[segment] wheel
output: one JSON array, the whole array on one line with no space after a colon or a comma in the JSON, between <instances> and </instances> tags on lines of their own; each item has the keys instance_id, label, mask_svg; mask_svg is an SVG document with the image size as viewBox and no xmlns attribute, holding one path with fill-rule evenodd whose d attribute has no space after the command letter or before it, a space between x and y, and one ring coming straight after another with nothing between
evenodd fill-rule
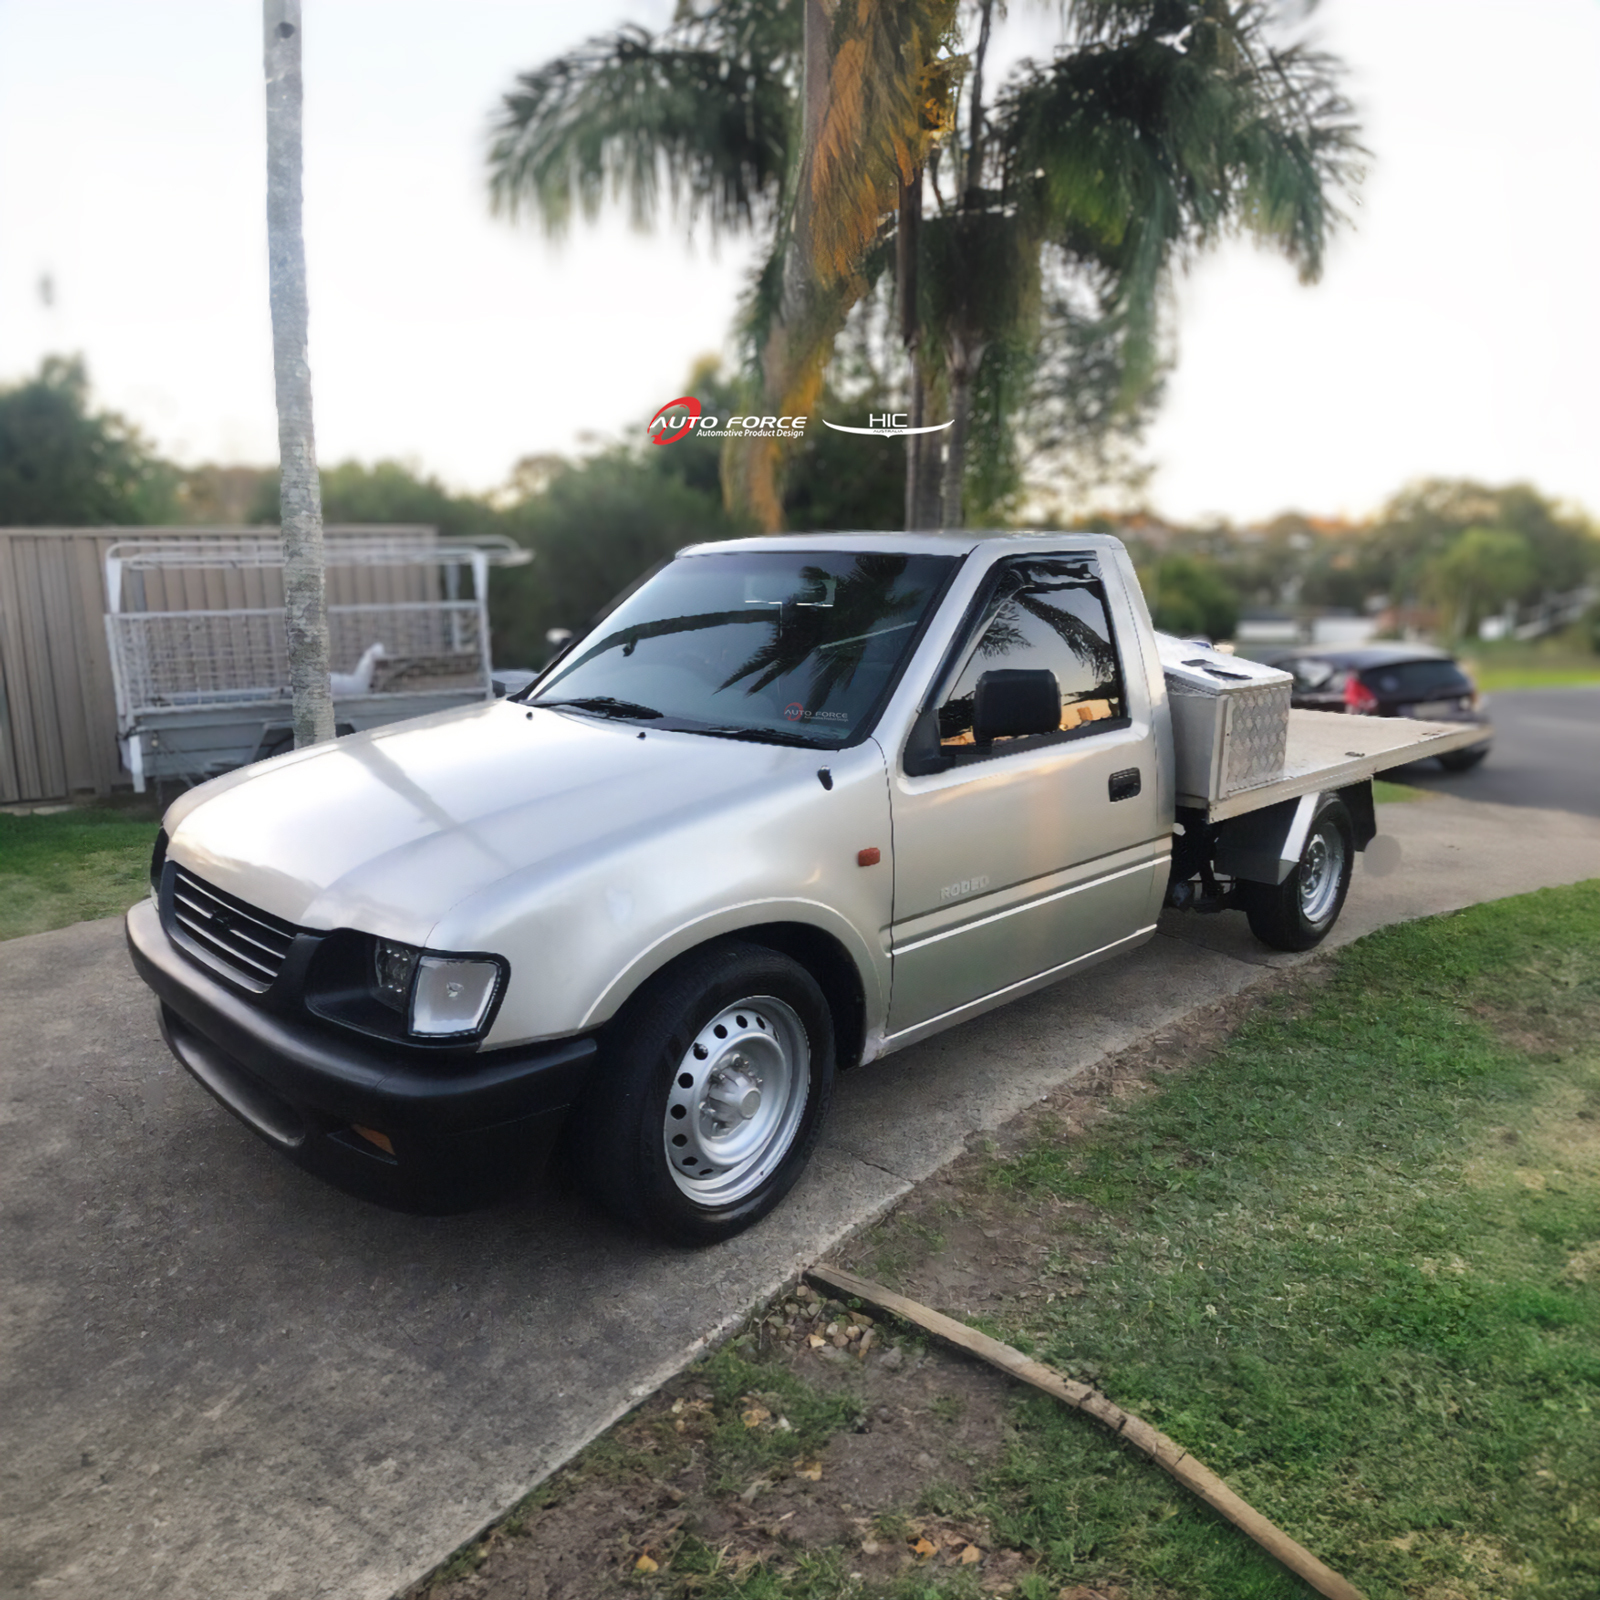
<instances>
[{"instance_id":1,"label":"wheel","mask_svg":"<svg viewBox=\"0 0 1600 1600\"><path fill-rule=\"evenodd\" d=\"M1238 887L1252 933L1265 944L1285 951L1305 951L1319 944L1337 921L1349 889L1355 852L1352 823L1346 805L1335 797L1327 796L1315 812L1299 862L1280 886L1243 882Z\"/></svg>"},{"instance_id":2,"label":"wheel","mask_svg":"<svg viewBox=\"0 0 1600 1600\"><path fill-rule=\"evenodd\" d=\"M736 1235L773 1209L797 1179L815 1146L833 1091L836 1053L830 1008L813 976L796 961L764 947L732 941L706 947L668 968L635 997L608 1031L601 1059L569 1121L575 1175L592 1195L621 1219L680 1243L707 1244Z\"/></svg>"},{"instance_id":3,"label":"wheel","mask_svg":"<svg viewBox=\"0 0 1600 1600\"><path fill-rule=\"evenodd\" d=\"M1470 769L1482 762L1489 752L1489 745L1484 745L1446 753L1436 758L1441 768L1447 772L1462 772Z\"/></svg>"}]
</instances>

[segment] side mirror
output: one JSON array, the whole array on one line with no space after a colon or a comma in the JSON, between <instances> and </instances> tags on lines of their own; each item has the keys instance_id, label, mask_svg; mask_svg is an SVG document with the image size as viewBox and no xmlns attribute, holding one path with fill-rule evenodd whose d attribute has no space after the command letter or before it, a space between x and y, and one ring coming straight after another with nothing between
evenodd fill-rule
<instances>
[{"instance_id":1,"label":"side mirror","mask_svg":"<svg viewBox=\"0 0 1600 1600\"><path fill-rule=\"evenodd\" d=\"M984 745L1003 737L1017 737L1054 732L1061 727L1062 703L1056 675L1048 669L1025 670L1013 669L986 672L979 678L974 697L973 733L976 744Z\"/></svg>"}]
</instances>

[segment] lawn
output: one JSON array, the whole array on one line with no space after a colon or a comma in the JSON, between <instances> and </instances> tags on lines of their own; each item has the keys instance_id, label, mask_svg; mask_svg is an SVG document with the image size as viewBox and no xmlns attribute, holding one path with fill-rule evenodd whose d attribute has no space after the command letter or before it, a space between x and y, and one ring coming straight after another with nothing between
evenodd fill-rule
<instances>
[{"instance_id":1,"label":"lawn","mask_svg":"<svg viewBox=\"0 0 1600 1600\"><path fill-rule=\"evenodd\" d=\"M123 912L147 891L149 863L157 827L154 818L108 808L86 807L45 815L0 814L0 941Z\"/></svg>"},{"instance_id":2,"label":"lawn","mask_svg":"<svg viewBox=\"0 0 1600 1600\"><path fill-rule=\"evenodd\" d=\"M1592 1600L1600 1588L1600 885L1551 891L1381 933L1342 953L1324 987L1281 997L1249 1020L1217 1055L1077 1145L1045 1130L1015 1160L994 1165L990 1180L1022 1195L1053 1194L1093 1208L1072 1246L1100 1262L1086 1270L1086 1293L1010 1325L1058 1367L1091 1369L1109 1394L1167 1431L1371 1596L1542 1596ZM1229 1598L1302 1595L1299 1583L1074 1417L1027 1399L1013 1452L989 1485L1001 1529L1060 1569L1129 1575L1135 1592Z\"/></svg>"},{"instance_id":3,"label":"lawn","mask_svg":"<svg viewBox=\"0 0 1600 1600\"><path fill-rule=\"evenodd\" d=\"M1373 785L1374 802L1378 804L1401 803L1424 800L1430 797L1430 791L1413 786L1375 778Z\"/></svg>"},{"instance_id":4,"label":"lawn","mask_svg":"<svg viewBox=\"0 0 1600 1600\"><path fill-rule=\"evenodd\" d=\"M1600 682L1600 654L1589 647L1580 629L1573 629L1552 639L1529 642L1512 641L1476 642L1466 649L1465 661L1479 687L1486 692L1562 686Z\"/></svg>"},{"instance_id":5,"label":"lawn","mask_svg":"<svg viewBox=\"0 0 1600 1600\"><path fill-rule=\"evenodd\" d=\"M1109 1063L1097 1091L1079 1084L910 1197L899 1212L840 1250L855 1269L970 1320L1082 1379L1167 1432L1373 1600L1594 1600L1600 1588L1600 884L1589 883L1384 930ZM571 1596L643 1592L679 1600L833 1600L873 1593L909 1600L1010 1593L1022 1600L1303 1600L1312 1593L1153 1467L1080 1415L883 1325L850 1328L845 1311L792 1292L754 1318L748 1333L652 1399L533 1495L505 1528L461 1553L434 1593L497 1600L555 1585Z\"/></svg>"}]
</instances>

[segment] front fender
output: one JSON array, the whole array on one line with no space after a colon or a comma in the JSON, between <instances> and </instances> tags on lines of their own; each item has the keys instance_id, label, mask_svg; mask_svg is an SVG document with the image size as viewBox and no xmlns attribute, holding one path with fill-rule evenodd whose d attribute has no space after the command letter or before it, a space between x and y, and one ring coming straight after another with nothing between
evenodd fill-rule
<instances>
[{"instance_id":1,"label":"front fender","mask_svg":"<svg viewBox=\"0 0 1600 1600\"><path fill-rule=\"evenodd\" d=\"M881 942L876 950L853 924L829 906L818 902L775 898L726 907L688 921L664 935L642 952L602 991L584 1017L579 1032L597 1028L614 1016L638 989L673 960L709 942L757 928L785 924L814 928L832 937L842 947L856 969L864 995L867 1036L871 1039L885 1026L890 992L890 965L888 952Z\"/></svg>"}]
</instances>

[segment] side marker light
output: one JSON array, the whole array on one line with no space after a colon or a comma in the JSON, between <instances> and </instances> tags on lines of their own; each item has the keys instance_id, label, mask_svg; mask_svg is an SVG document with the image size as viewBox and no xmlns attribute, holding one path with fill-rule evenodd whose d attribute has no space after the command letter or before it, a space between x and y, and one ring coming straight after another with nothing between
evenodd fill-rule
<instances>
[{"instance_id":1,"label":"side marker light","mask_svg":"<svg viewBox=\"0 0 1600 1600\"><path fill-rule=\"evenodd\" d=\"M859 867L868 867L876 865L881 861L881 850L877 847L869 847L859 851L856 859Z\"/></svg>"}]
</instances>

